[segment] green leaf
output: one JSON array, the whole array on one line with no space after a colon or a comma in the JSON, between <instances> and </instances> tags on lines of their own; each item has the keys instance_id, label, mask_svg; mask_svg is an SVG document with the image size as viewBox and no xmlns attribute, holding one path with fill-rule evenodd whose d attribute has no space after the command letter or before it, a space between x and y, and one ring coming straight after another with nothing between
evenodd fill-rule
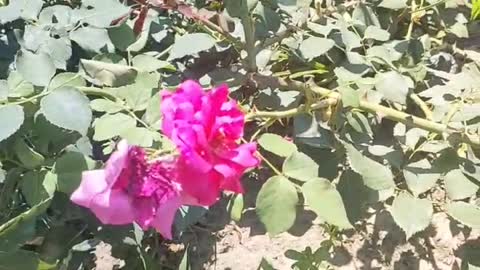
<instances>
[{"instance_id":1,"label":"green leaf","mask_svg":"<svg viewBox=\"0 0 480 270\"><path fill-rule=\"evenodd\" d=\"M54 165L54 173L48 177L56 178L57 183L59 191L67 194L71 194L79 185L81 180L82 172L88 170L92 170L96 168L97 164L95 161L79 152L70 151L65 153L60 157L56 161Z\"/></svg>"},{"instance_id":2,"label":"green leaf","mask_svg":"<svg viewBox=\"0 0 480 270\"><path fill-rule=\"evenodd\" d=\"M44 157L33 149L27 145L23 139L17 139L14 144L14 151L18 159L26 168L32 169L37 167L43 164L44 162Z\"/></svg>"},{"instance_id":3,"label":"green leaf","mask_svg":"<svg viewBox=\"0 0 480 270\"><path fill-rule=\"evenodd\" d=\"M150 99L158 86L160 79L159 73L150 73L142 72L137 75L134 84L129 85L118 88L118 95L125 99L128 106L132 109L136 111L141 111L145 110L147 106Z\"/></svg>"},{"instance_id":4,"label":"green leaf","mask_svg":"<svg viewBox=\"0 0 480 270\"><path fill-rule=\"evenodd\" d=\"M395 186L392 173L387 167L379 163L368 158L361 153L353 146L347 143L343 143L347 152L347 156L349 160L351 168L356 172L361 175L363 179L366 186L375 190L380 190L387 189L391 188Z\"/></svg>"},{"instance_id":5,"label":"green leaf","mask_svg":"<svg viewBox=\"0 0 480 270\"><path fill-rule=\"evenodd\" d=\"M365 134L372 135L373 133L372 129L371 129L369 121L363 113L356 111L351 111L346 114L347 121L354 130L360 133Z\"/></svg>"},{"instance_id":6,"label":"green leaf","mask_svg":"<svg viewBox=\"0 0 480 270\"><path fill-rule=\"evenodd\" d=\"M264 258L263 257L258 268L256 269L259 270L277 270Z\"/></svg>"},{"instance_id":7,"label":"green leaf","mask_svg":"<svg viewBox=\"0 0 480 270\"><path fill-rule=\"evenodd\" d=\"M388 41L390 37L390 33L388 31L384 30L379 27L373 25L369 25L365 31L364 36L365 39L374 39L380 41Z\"/></svg>"},{"instance_id":8,"label":"green leaf","mask_svg":"<svg viewBox=\"0 0 480 270\"><path fill-rule=\"evenodd\" d=\"M244 206L244 198L242 194L239 194L235 195L233 200L230 201L231 204L230 209L230 216L234 221L239 222L241 218L243 212Z\"/></svg>"},{"instance_id":9,"label":"green leaf","mask_svg":"<svg viewBox=\"0 0 480 270\"><path fill-rule=\"evenodd\" d=\"M108 30L108 34L110 38L110 39L117 49L121 50L122 51L127 51L127 48L136 41L136 36L132 28L125 22L119 26L110 28Z\"/></svg>"},{"instance_id":10,"label":"green leaf","mask_svg":"<svg viewBox=\"0 0 480 270\"><path fill-rule=\"evenodd\" d=\"M294 151L284 162L282 168L283 172L286 176L291 177L297 180L302 181L307 181L318 176L319 165L307 155L303 153Z\"/></svg>"},{"instance_id":11,"label":"green leaf","mask_svg":"<svg viewBox=\"0 0 480 270\"><path fill-rule=\"evenodd\" d=\"M74 88L67 86L54 91L42 99L40 103L42 113L48 121L57 126L65 129L79 132L82 135L86 135L92 119L92 112L89 106L89 99Z\"/></svg>"},{"instance_id":12,"label":"green leaf","mask_svg":"<svg viewBox=\"0 0 480 270\"><path fill-rule=\"evenodd\" d=\"M296 207L299 198L295 186L287 178L280 176L273 176L264 183L258 194L256 201L256 211L260 219L265 226L269 234L273 236L289 229L294 223L296 216Z\"/></svg>"},{"instance_id":13,"label":"green leaf","mask_svg":"<svg viewBox=\"0 0 480 270\"><path fill-rule=\"evenodd\" d=\"M334 41L326 38L316 37L313 36L303 41L302 42L299 49L303 57L307 59L311 59L322 55L328 52L334 45Z\"/></svg>"},{"instance_id":14,"label":"green leaf","mask_svg":"<svg viewBox=\"0 0 480 270\"><path fill-rule=\"evenodd\" d=\"M137 71L131 67L125 65L108 63L103 62L99 61L82 59L80 62L80 72L86 79L94 84L101 86L111 86L116 87L133 83L137 75Z\"/></svg>"},{"instance_id":15,"label":"green leaf","mask_svg":"<svg viewBox=\"0 0 480 270\"><path fill-rule=\"evenodd\" d=\"M114 46L110 40L108 33L106 29L102 29L91 27L82 27L70 32L70 39L75 42L83 49L90 52L100 53L106 51L110 52L114 51Z\"/></svg>"},{"instance_id":16,"label":"green leaf","mask_svg":"<svg viewBox=\"0 0 480 270\"><path fill-rule=\"evenodd\" d=\"M94 134L93 139L97 141L101 141L109 139L120 135L124 133L130 129L136 128L136 120L130 116L122 113L112 114L112 115L108 114L103 116L100 118L96 119L93 126L95 130Z\"/></svg>"},{"instance_id":17,"label":"green leaf","mask_svg":"<svg viewBox=\"0 0 480 270\"><path fill-rule=\"evenodd\" d=\"M35 54L30 52L26 50L20 50L17 55L16 60L16 66L18 71L22 76L26 80L37 86L47 86L52 78L56 72L56 68L53 61L50 56L44 53Z\"/></svg>"},{"instance_id":18,"label":"green leaf","mask_svg":"<svg viewBox=\"0 0 480 270\"><path fill-rule=\"evenodd\" d=\"M178 268L178 270L190 270L191 268L189 261L189 259L188 248L185 248L184 254Z\"/></svg>"},{"instance_id":19,"label":"green leaf","mask_svg":"<svg viewBox=\"0 0 480 270\"><path fill-rule=\"evenodd\" d=\"M184 231L194 224L198 222L208 211L208 207L194 206L182 206L177 213L175 221L175 227L178 231L182 232Z\"/></svg>"},{"instance_id":20,"label":"green leaf","mask_svg":"<svg viewBox=\"0 0 480 270\"><path fill-rule=\"evenodd\" d=\"M153 138L152 131L142 127L135 127L127 130L126 130L120 134L122 138L125 138L128 142L129 144L144 147L151 147L153 143Z\"/></svg>"},{"instance_id":21,"label":"green leaf","mask_svg":"<svg viewBox=\"0 0 480 270\"><path fill-rule=\"evenodd\" d=\"M352 107L354 108L359 106L360 99L358 91L348 86L343 86L345 87L339 87L338 89L341 94L342 101L342 105L345 107Z\"/></svg>"},{"instance_id":22,"label":"green leaf","mask_svg":"<svg viewBox=\"0 0 480 270\"><path fill-rule=\"evenodd\" d=\"M337 226L342 229L353 228L349 221L342 198L336 188L328 180L321 178L317 178L315 179L311 179L302 186L302 191L307 202L317 215L324 221L330 224Z\"/></svg>"},{"instance_id":23,"label":"green leaf","mask_svg":"<svg viewBox=\"0 0 480 270\"><path fill-rule=\"evenodd\" d=\"M342 42L346 48L347 51L351 51L352 49L357 48L361 46L361 39L355 32L348 30L346 26L345 27L341 27L341 36Z\"/></svg>"},{"instance_id":24,"label":"green leaf","mask_svg":"<svg viewBox=\"0 0 480 270\"><path fill-rule=\"evenodd\" d=\"M364 215L367 208L367 203L377 202L379 198L378 191L375 191L369 188L364 184L362 179L360 175L350 170L345 170L341 175L339 181L337 185L337 189L341 196L344 204L347 216L351 224L353 224L360 220Z\"/></svg>"},{"instance_id":25,"label":"green leaf","mask_svg":"<svg viewBox=\"0 0 480 270\"><path fill-rule=\"evenodd\" d=\"M51 81L49 87L50 90L55 90L60 89L60 88L65 86L78 87L82 87L86 86L86 81L79 74L75 73L68 72L64 72L56 75Z\"/></svg>"},{"instance_id":26,"label":"green leaf","mask_svg":"<svg viewBox=\"0 0 480 270\"><path fill-rule=\"evenodd\" d=\"M480 1L478 0L473 0L472 3L471 13L470 20L476 20L480 18Z\"/></svg>"},{"instance_id":27,"label":"green leaf","mask_svg":"<svg viewBox=\"0 0 480 270\"><path fill-rule=\"evenodd\" d=\"M24 121L24 114L23 107L16 105L8 105L4 106L0 106L0 119L2 119L2 122L0 126L0 142L6 139L12 135L20 128Z\"/></svg>"},{"instance_id":28,"label":"green leaf","mask_svg":"<svg viewBox=\"0 0 480 270\"><path fill-rule=\"evenodd\" d=\"M210 35L203 33L194 33L190 34L186 34L176 39L170 51L169 60L181 58L185 56L196 54L202 51L208 50L214 46L216 42ZM192 46L193 43L196 46Z\"/></svg>"},{"instance_id":29,"label":"green leaf","mask_svg":"<svg viewBox=\"0 0 480 270\"><path fill-rule=\"evenodd\" d=\"M408 164L403 171L404 177L409 188L413 193L416 196L429 190L434 187L441 174L437 171L433 169L431 164L427 159L423 159L413 163Z\"/></svg>"},{"instance_id":30,"label":"green leaf","mask_svg":"<svg viewBox=\"0 0 480 270\"><path fill-rule=\"evenodd\" d=\"M28 210L11 219L0 226L0 243L2 243L1 247L3 248L6 245L15 245L19 246L23 244L24 241L28 240L24 235L20 242L16 241L16 237L12 237L12 235L18 236L18 230L27 228L26 225L32 224L35 220L37 216L42 214L46 211L49 206L51 202L51 198L50 198L34 206ZM11 243L12 240L15 243Z\"/></svg>"},{"instance_id":31,"label":"green leaf","mask_svg":"<svg viewBox=\"0 0 480 270\"><path fill-rule=\"evenodd\" d=\"M246 17L250 14L249 13L253 11L258 3L258 0L225 0L224 5L227 11L230 16L240 18Z\"/></svg>"},{"instance_id":32,"label":"green leaf","mask_svg":"<svg viewBox=\"0 0 480 270\"><path fill-rule=\"evenodd\" d=\"M386 9L391 9L395 10L402 9L406 8L407 6L406 0L384 0L378 5L381 7L388 8Z\"/></svg>"},{"instance_id":33,"label":"green leaf","mask_svg":"<svg viewBox=\"0 0 480 270\"><path fill-rule=\"evenodd\" d=\"M119 104L110 100L106 99L95 99L90 102L90 106L94 111L111 113L115 113L123 110L125 108Z\"/></svg>"},{"instance_id":34,"label":"green leaf","mask_svg":"<svg viewBox=\"0 0 480 270\"><path fill-rule=\"evenodd\" d=\"M399 73L395 71L388 71L390 72L381 73L376 76L376 82L375 86L377 90L383 95L385 99L405 105L406 103L407 96L409 92L409 88L413 88L413 81L408 77L404 76Z\"/></svg>"},{"instance_id":35,"label":"green leaf","mask_svg":"<svg viewBox=\"0 0 480 270\"><path fill-rule=\"evenodd\" d=\"M31 83L26 81L18 71L15 71L10 73L8 79L7 78L8 90L8 96L11 97L15 98L29 96L34 93L34 87Z\"/></svg>"},{"instance_id":36,"label":"green leaf","mask_svg":"<svg viewBox=\"0 0 480 270\"><path fill-rule=\"evenodd\" d=\"M11 252L0 252L0 270L11 270L15 269L22 270L38 270L39 261L40 262L38 254L30 251L22 250L19 250Z\"/></svg>"},{"instance_id":37,"label":"green leaf","mask_svg":"<svg viewBox=\"0 0 480 270\"><path fill-rule=\"evenodd\" d=\"M152 56L144 54L142 54L135 56L132 60L132 65L140 71L151 72L161 69L175 70L175 67L169 63L170 62L160 60Z\"/></svg>"},{"instance_id":38,"label":"green leaf","mask_svg":"<svg viewBox=\"0 0 480 270\"><path fill-rule=\"evenodd\" d=\"M406 192L401 192L394 200L390 211L395 222L406 234L407 240L416 233L425 229L429 225L432 218L433 212L433 208L432 204L429 200L425 199L419 199L412 196Z\"/></svg>"},{"instance_id":39,"label":"green leaf","mask_svg":"<svg viewBox=\"0 0 480 270\"><path fill-rule=\"evenodd\" d=\"M130 10L127 6L123 5L120 1L114 0L104 0L100 1L94 0L83 0L81 9L77 10L75 15L78 20L82 21L99 28L106 28L110 26L113 21L122 17L128 14Z\"/></svg>"},{"instance_id":40,"label":"green leaf","mask_svg":"<svg viewBox=\"0 0 480 270\"><path fill-rule=\"evenodd\" d=\"M161 126L161 122L162 116L160 108L161 101L161 97L158 93L151 97L147 105L146 111L144 115L144 121L152 127L158 130L160 130Z\"/></svg>"},{"instance_id":41,"label":"green leaf","mask_svg":"<svg viewBox=\"0 0 480 270\"><path fill-rule=\"evenodd\" d=\"M258 139L258 143L266 150L279 156L283 157L287 157L291 155L293 153L297 151L297 149L296 145L289 141L276 134L268 133L264 133L266 134L262 134L260 138Z\"/></svg>"},{"instance_id":42,"label":"green leaf","mask_svg":"<svg viewBox=\"0 0 480 270\"><path fill-rule=\"evenodd\" d=\"M464 224L473 229L480 229L480 208L476 206L462 201L452 202L446 205L446 212L453 218L463 224Z\"/></svg>"},{"instance_id":43,"label":"green leaf","mask_svg":"<svg viewBox=\"0 0 480 270\"><path fill-rule=\"evenodd\" d=\"M0 101L2 101L2 102L7 100L9 92L8 84L6 80L0 80Z\"/></svg>"},{"instance_id":44,"label":"green leaf","mask_svg":"<svg viewBox=\"0 0 480 270\"><path fill-rule=\"evenodd\" d=\"M29 171L23 175L21 183L21 189L22 193L25 197L28 204L34 205L38 204L47 199L52 197L56 189L56 177L51 173L44 170L39 172L37 171Z\"/></svg>"},{"instance_id":45,"label":"green leaf","mask_svg":"<svg viewBox=\"0 0 480 270\"><path fill-rule=\"evenodd\" d=\"M448 197L453 200L459 200L467 198L473 196L479 190L479 186L466 177L460 169L456 169L448 172L444 177L445 183L445 187Z\"/></svg>"}]
</instances>

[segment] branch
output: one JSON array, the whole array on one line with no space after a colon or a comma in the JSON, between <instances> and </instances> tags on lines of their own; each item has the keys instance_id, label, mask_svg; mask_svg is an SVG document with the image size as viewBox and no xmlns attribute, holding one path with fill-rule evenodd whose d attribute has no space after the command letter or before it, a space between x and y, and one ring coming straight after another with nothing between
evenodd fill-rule
<instances>
[{"instance_id":1,"label":"branch","mask_svg":"<svg viewBox=\"0 0 480 270\"><path fill-rule=\"evenodd\" d=\"M358 108L394 121L400 122L408 126L420 128L437 134L444 135L444 134L457 136L460 141L475 146L480 146L480 138L455 129L451 128L446 124L435 122L409 114L381 105L370 103L364 100L360 100ZM294 90L304 92L308 89L320 95L328 97L327 101L332 99L334 103L338 102L341 98L340 94L318 86L305 84L297 81L289 80L273 77L269 77L257 74L254 74L254 78L261 88L268 86L273 88L277 88L281 90ZM281 112L275 115L273 111L263 115L273 115L273 117L278 117L278 115L287 114L287 116L291 116L294 112L294 110L290 110L286 112ZM303 110L312 110L312 107L308 108L302 108Z\"/></svg>"},{"instance_id":2,"label":"branch","mask_svg":"<svg viewBox=\"0 0 480 270\"><path fill-rule=\"evenodd\" d=\"M207 19L203 19L195 18L197 19L197 23L202 24L209 29L219 33L222 35L229 41L237 48L241 50L242 49L244 49L245 45L237 38L232 35L227 31L226 31L219 26Z\"/></svg>"},{"instance_id":3,"label":"branch","mask_svg":"<svg viewBox=\"0 0 480 270\"><path fill-rule=\"evenodd\" d=\"M297 108L283 111L257 111L246 115L246 121L251 121L255 119L264 118L286 118L294 116L302 113L329 107L334 105L337 103L337 99L328 98L312 104L308 107L305 105L301 105Z\"/></svg>"},{"instance_id":4,"label":"branch","mask_svg":"<svg viewBox=\"0 0 480 270\"><path fill-rule=\"evenodd\" d=\"M296 28L296 27L291 26L287 26L289 27L285 30L276 34L272 37L265 39L265 41L261 43L256 46L255 50L257 53L264 48L266 48L278 42L280 42L284 39L290 36L295 32Z\"/></svg>"}]
</instances>

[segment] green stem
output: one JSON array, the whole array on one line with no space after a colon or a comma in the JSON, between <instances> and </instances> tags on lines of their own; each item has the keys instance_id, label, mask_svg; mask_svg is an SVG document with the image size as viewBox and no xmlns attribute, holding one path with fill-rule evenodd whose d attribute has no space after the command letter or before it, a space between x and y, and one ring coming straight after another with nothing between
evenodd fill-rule
<instances>
[{"instance_id":1,"label":"green stem","mask_svg":"<svg viewBox=\"0 0 480 270\"><path fill-rule=\"evenodd\" d=\"M245 42L246 42L245 48L247 52L247 71L252 72L256 72L257 70L256 59L255 36L255 30L252 18L248 15L241 19L242 24L244 29L245 38Z\"/></svg>"},{"instance_id":2,"label":"green stem","mask_svg":"<svg viewBox=\"0 0 480 270\"><path fill-rule=\"evenodd\" d=\"M457 135L459 140L474 146L480 146L480 138L466 133L456 129L451 128L447 125L443 123L438 123L409 114L384 106L378 104L370 103L362 99L359 103L359 109L375 114L394 121L400 122L408 126L420 128L432 132L442 135L444 134L451 135ZM299 91L303 93L309 89L314 92L323 96L327 96L338 101L342 98L339 93L314 85L309 85L296 81L290 80L286 80L279 78L271 77L255 74L254 78L261 88L267 86L287 91L294 90ZM271 117L275 117L274 113Z\"/></svg>"}]
</instances>

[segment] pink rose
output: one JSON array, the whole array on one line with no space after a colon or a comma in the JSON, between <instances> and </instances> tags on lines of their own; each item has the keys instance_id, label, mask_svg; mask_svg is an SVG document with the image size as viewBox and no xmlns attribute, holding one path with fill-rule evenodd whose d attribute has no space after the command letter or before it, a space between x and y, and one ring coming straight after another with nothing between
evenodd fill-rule
<instances>
[{"instance_id":1,"label":"pink rose","mask_svg":"<svg viewBox=\"0 0 480 270\"><path fill-rule=\"evenodd\" d=\"M154 228L165 237L170 239L172 237L171 228L176 211L182 205L181 185L171 180L175 178L175 161L156 161L152 163L147 162L143 149L135 146L129 146L124 139L117 145L117 150L111 156L107 162L105 168L101 170L85 171L82 176L81 184L71 196L71 200L75 203L90 209L102 223L117 225L136 222L145 230L150 227Z\"/></svg>"},{"instance_id":2,"label":"pink rose","mask_svg":"<svg viewBox=\"0 0 480 270\"><path fill-rule=\"evenodd\" d=\"M200 85L193 81L184 81L174 93L163 90L161 108L163 115L162 127L163 133L175 143L180 152L178 163L178 181L182 186L183 190L196 200L190 204L210 205L216 202L222 189L238 193L243 192L240 180L246 169L257 166L260 160L254 155L256 148L256 143L239 144L237 141L243 136L244 124L244 114L239 108L236 102L228 100L228 87L223 85L210 91L204 91Z\"/></svg>"}]
</instances>

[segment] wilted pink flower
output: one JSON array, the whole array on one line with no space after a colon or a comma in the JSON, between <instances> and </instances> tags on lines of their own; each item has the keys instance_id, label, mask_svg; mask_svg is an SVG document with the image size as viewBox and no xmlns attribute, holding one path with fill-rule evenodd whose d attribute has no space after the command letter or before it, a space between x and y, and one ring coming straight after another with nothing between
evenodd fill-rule
<instances>
[{"instance_id":1,"label":"wilted pink flower","mask_svg":"<svg viewBox=\"0 0 480 270\"><path fill-rule=\"evenodd\" d=\"M143 229L154 228L166 238L171 238L171 228L176 211L182 204L180 185L172 180L175 176L174 162L165 160L148 163L143 149L135 146L130 146L123 140L118 144L117 149L108 160L104 169L83 172L82 181L79 187L71 196L71 200L75 203L90 209L102 223L117 225L137 222Z\"/></svg>"},{"instance_id":2,"label":"wilted pink flower","mask_svg":"<svg viewBox=\"0 0 480 270\"><path fill-rule=\"evenodd\" d=\"M259 161L254 155L256 148L256 143L238 144L238 140L243 137L244 123L244 115L235 101L228 101L228 87L224 85L207 92L197 83L193 81L186 81L180 85L176 92L163 91L161 108L163 114L162 129L165 135L175 143L180 152L178 163L178 180L181 184L184 191L192 196L197 201L193 204L206 205L211 205L217 200L221 189L239 193L244 191L239 180L247 168L257 166Z\"/></svg>"}]
</instances>

